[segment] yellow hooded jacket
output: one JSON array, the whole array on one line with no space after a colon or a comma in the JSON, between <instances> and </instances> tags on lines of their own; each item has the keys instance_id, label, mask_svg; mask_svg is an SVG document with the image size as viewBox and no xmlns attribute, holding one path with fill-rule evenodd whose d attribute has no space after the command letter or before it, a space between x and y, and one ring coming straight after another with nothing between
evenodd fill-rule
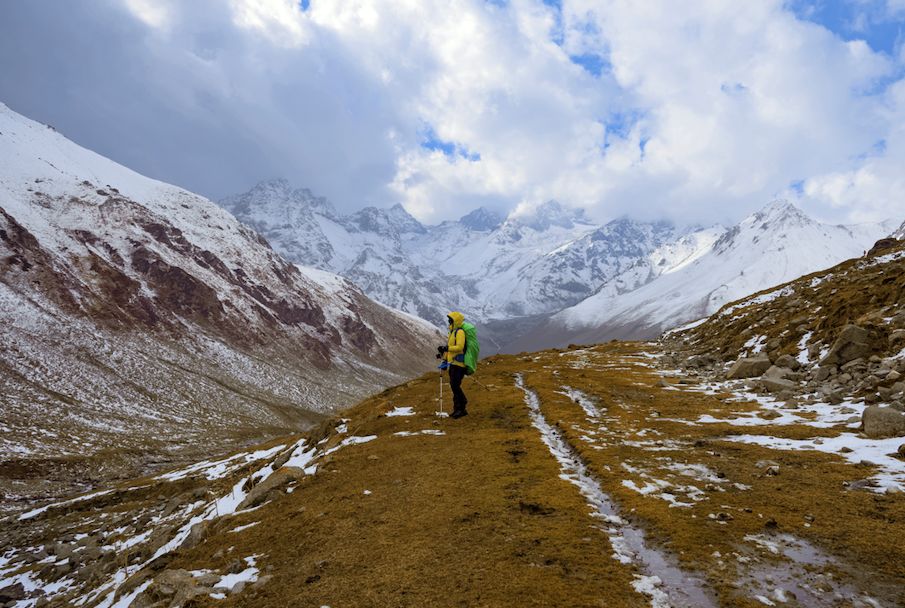
<instances>
[{"instance_id":1,"label":"yellow hooded jacket","mask_svg":"<svg viewBox=\"0 0 905 608\"><path fill-rule=\"evenodd\" d=\"M464 316L459 312L451 312L446 315L454 321L449 327L448 344L448 350L446 354L446 359L450 365L465 367L464 358L464 354L466 343L465 331L461 328L464 321ZM460 361L455 358L461 354Z\"/></svg>"}]
</instances>

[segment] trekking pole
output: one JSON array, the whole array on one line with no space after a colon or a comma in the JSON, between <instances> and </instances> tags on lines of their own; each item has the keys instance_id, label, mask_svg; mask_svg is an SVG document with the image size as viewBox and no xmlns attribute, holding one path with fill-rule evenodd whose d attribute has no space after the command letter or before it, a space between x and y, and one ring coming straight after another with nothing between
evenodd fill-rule
<instances>
[{"instance_id":1,"label":"trekking pole","mask_svg":"<svg viewBox=\"0 0 905 608\"><path fill-rule=\"evenodd\" d=\"M473 375L471 378L473 380L487 391L491 390Z\"/></svg>"},{"instance_id":2,"label":"trekking pole","mask_svg":"<svg viewBox=\"0 0 905 608\"><path fill-rule=\"evenodd\" d=\"M440 412L442 418L443 410L443 381L442 376L443 374L441 369L439 377L440 381Z\"/></svg>"}]
</instances>

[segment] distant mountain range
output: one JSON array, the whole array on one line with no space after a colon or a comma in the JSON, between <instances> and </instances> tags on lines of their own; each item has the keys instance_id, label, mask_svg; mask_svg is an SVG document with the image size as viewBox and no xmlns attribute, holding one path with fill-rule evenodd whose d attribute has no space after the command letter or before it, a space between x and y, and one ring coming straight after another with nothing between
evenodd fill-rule
<instances>
[{"instance_id":1,"label":"distant mountain range","mask_svg":"<svg viewBox=\"0 0 905 608\"><path fill-rule=\"evenodd\" d=\"M277 251L292 260L343 275L380 302L437 323L449 309L458 309L483 324L497 349L509 352L612 338L649 338L666 328L712 313L720 304L858 255L896 228L891 222L853 226L828 226L812 220L790 203L777 200L733 227L679 228L667 222L641 222L621 217L599 227L582 213L550 200L530 214L504 216L479 208L458 220L425 227L398 205L388 209L368 207L350 215L339 214L328 202L305 189L293 189L285 179L260 183L248 192L222 200L219 204L266 237Z\"/></svg>"}]
</instances>

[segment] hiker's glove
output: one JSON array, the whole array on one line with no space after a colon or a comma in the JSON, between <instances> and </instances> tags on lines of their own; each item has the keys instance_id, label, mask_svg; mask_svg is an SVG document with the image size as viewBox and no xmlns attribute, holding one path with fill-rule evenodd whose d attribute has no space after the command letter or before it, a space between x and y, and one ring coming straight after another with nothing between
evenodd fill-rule
<instances>
[{"instance_id":1,"label":"hiker's glove","mask_svg":"<svg viewBox=\"0 0 905 608\"><path fill-rule=\"evenodd\" d=\"M441 371L443 371L449 368L449 364L447 361L443 361L438 367Z\"/></svg>"}]
</instances>

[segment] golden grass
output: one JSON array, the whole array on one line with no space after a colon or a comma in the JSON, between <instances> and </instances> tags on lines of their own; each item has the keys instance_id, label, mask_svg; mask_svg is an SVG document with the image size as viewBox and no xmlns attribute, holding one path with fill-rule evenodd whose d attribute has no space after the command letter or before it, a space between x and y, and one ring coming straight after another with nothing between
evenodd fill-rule
<instances>
[{"instance_id":1,"label":"golden grass","mask_svg":"<svg viewBox=\"0 0 905 608\"><path fill-rule=\"evenodd\" d=\"M369 443L344 447L321 461L317 472L260 508L217 520L201 545L176 552L163 567L225 571L234 561L254 554L267 582L221 600L199 596L190 605L198 607L395 606L647 606L651 601L631 588L637 570L613 560L611 544L576 487L559 477L560 468L530 423L522 392L514 386L514 373L523 373L527 385L539 395L544 416L557 426L631 523L644 529L649 542L673 554L684 569L702 574L721 606L759 606L739 588L732 554L754 551L743 537L775 528L811 541L840 560L840 572L870 591L884 584L905 586L905 563L898 559L905 536L905 501L901 496L844 490L842 482L871 476L872 467L851 465L828 453L779 451L724 440L740 428L722 424L689 426L673 419L695 420L703 412L719 417L756 407L686 390L670 390L658 384L660 377L637 357L641 344L613 343L593 348L496 357L482 362L481 379L490 391L466 380L470 416L457 421L436 418L438 379L434 373L378 394L344 413L351 436L378 435ZM220 480L187 479L168 484L145 478L129 485L144 487L93 500L68 512L53 512L44 524L45 535L91 530L101 516L128 518L129 511L177 500L189 505L200 488L222 496L238 479L261 466L259 462ZM706 498L688 507L671 508L661 497L640 494L622 484L626 480L645 483L638 470L654 478L700 488ZM567 385L589 394L604 411L599 432L578 405L559 392ZM802 438L833 431L793 425L782 427L745 427L744 432ZM705 465L721 479L709 485L666 468L675 463ZM334 419L307 434L311 443L339 444ZM386 417L385 413L397 406L413 406L415 417ZM394 432L438 429L446 435L394 436ZM759 460L778 462L781 474L767 477ZM723 524L709 516L719 512L732 517ZM661 441L661 445L628 445L637 441ZM252 522L259 524L234 534L233 529ZM594 430L593 443L582 438Z\"/></svg>"}]
</instances>

